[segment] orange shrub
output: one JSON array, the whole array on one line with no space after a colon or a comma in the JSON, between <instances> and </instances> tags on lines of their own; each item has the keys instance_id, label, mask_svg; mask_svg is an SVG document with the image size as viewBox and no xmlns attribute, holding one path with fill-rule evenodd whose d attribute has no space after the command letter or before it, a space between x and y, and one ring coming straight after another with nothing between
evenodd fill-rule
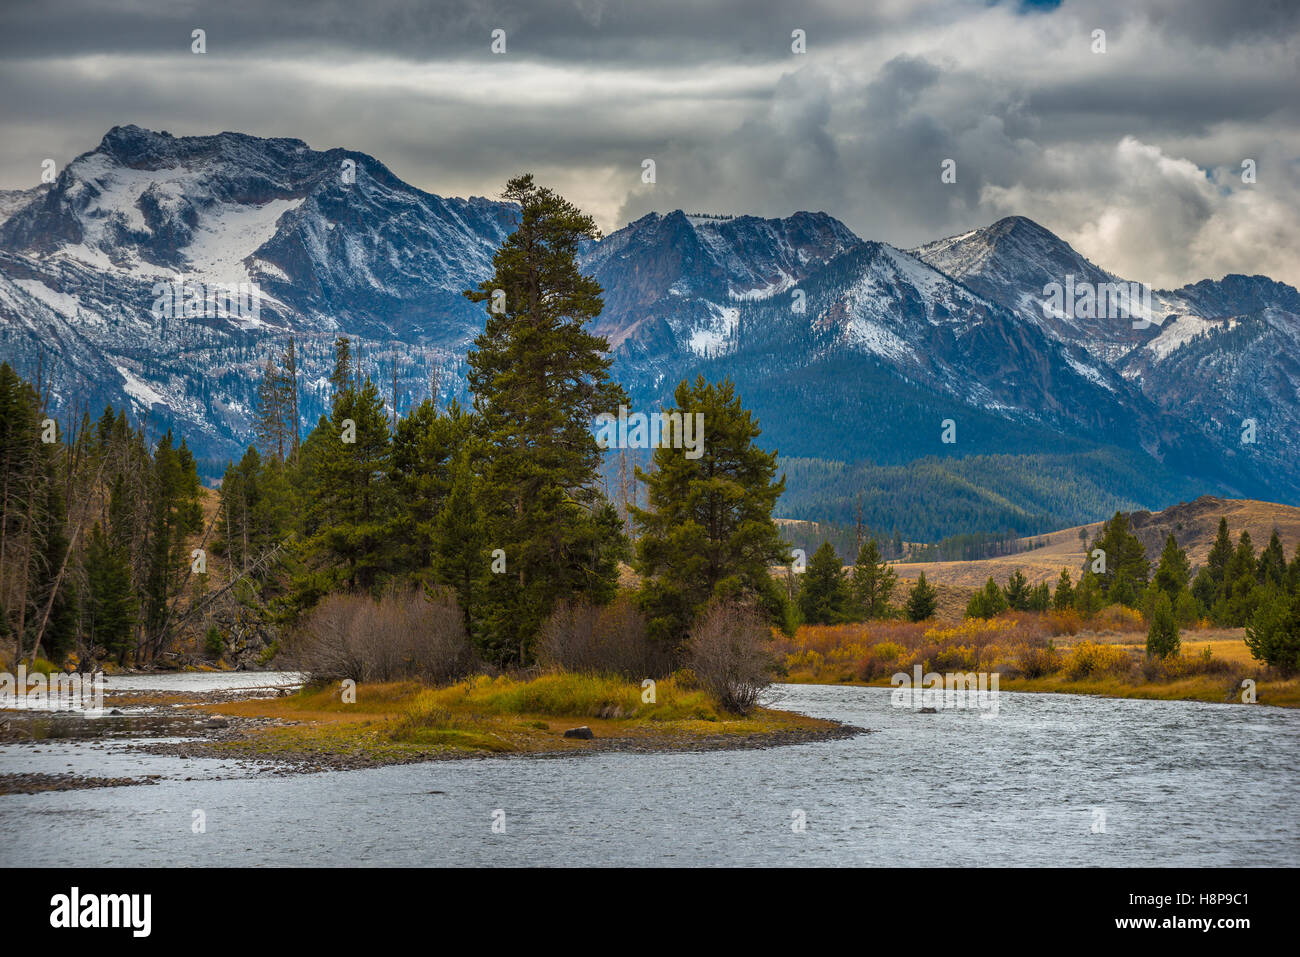
<instances>
[{"instance_id":1,"label":"orange shrub","mask_svg":"<svg viewBox=\"0 0 1300 957\"><path fill-rule=\"evenodd\" d=\"M1088 641L1082 641L1075 646L1065 666L1069 676L1073 681L1093 677L1101 677L1108 674L1119 674L1128 670L1131 662L1130 656L1124 649L1111 645L1103 645Z\"/></svg>"}]
</instances>

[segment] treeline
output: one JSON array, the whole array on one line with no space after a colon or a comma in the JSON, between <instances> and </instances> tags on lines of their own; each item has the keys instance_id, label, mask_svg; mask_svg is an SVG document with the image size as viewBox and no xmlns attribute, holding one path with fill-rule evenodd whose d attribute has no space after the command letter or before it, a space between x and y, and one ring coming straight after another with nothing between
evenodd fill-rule
<instances>
[{"instance_id":1,"label":"treeline","mask_svg":"<svg viewBox=\"0 0 1300 957\"><path fill-rule=\"evenodd\" d=\"M108 407L96 421L85 415L67 432L47 412L49 399L5 364L0 364L0 637L14 642L19 658L60 660L93 658L95 651L121 664L146 664L158 659L181 620L181 597L189 586L199 586L186 544L203 526L195 461L184 441L176 442L169 431L153 443L120 412Z\"/></svg>"},{"instance_id":2,"label":"treeline","mask_svg":"<svg viewBox=\"0 0 1300 957\"><path fill-rule=\"evenodd\" d=\"M1249 531L1242 530L1234 546L1224 517L1205 565L1194 574L1187 555L1170 533L1154 568L1141 541L1133 534L1127 514L1115 513L1088 547L1088 555L1076 581L1063 568L1053 592L1045 582L1031 588L1019 569L1000 587L992 578L968 601L966 617L989 618L1008 610L1074 610L1087 619L1111 604L1139 610L1149 623L1148 652L1163 658L1179 651L1179 629L1207 620L1220 627L1246 627L1246 640L1256 658L1288 672L1300 669L1300 542L1289 563L1276 528L1264 550L1256 555Z\"/></svg>"},{"instance_id":3,"label":"treeline","mask_svg":"<svg viewBox=\"0 0 1300 957\"><path fill-rule=\"evenodd\" d=\"M292 351L264 367L257 414L258 443L228 468L221 486L215 549L243 576L242 599L285 629L313 619L327 597L424 594L438 608L454 606L477 659L493 667L529 667L544 657L542 638L581 626L644 635L664 668L680 664L694 629L718 600L754 606L768 622L788 623L788 609L766 567L790 559L770 515L784 484L776 480L775 456L754 445L760 430L729 383L683 382L674 393L674 409L705 415L705 454L693 460L669 445L655 449L646 468L632 465L619 506L601 491L610 484L591 428L594 417L627 402L623 389L608 376L607 344L584 328L601 311L600 286L577 270L573 253L595 226L571 204L525 177L511 182L506 195L520 205L520 225L494 257L495 274L465 295L486 307L487 324L466 359L473 404L423 402L399 416L386 407L381 387L359 368L348 339L337 339L329 410L299 443L294 433ZM642 581L630 605L609 616L585 611L609 606L619 590L621 562L632 562ZM333 620L345 618L335 602L329 606Z\"/></svg>"},{"instance_id":4,"label":"treeline","mask_svg":"<svg viewBox=\"0 0 1300 957\"><path fill-rule=\"evenodd\" d=\"M299 426L304 406L296 343L265 360L257 389L255 443L225 470L210 521L205 524L194 459L169 433L152 444L118 412L82 424L75 435L42 442L43 407L34 390L5 367L3 382L3 533L0 549L4 631L20 635L23 655L150 664L183 629L215 659L227 652L230 627L250 621L296 644L311 672L434 678L472 667L517 668L540 664L666 671L686 666L729 707L745 709L766 680L760 642L772 622L787 627L794 617L767 568L791 560L770 513L785 484L777 480L775 455L756 446L759 428L730 383L682 382L673 395L675 410L705 416L704 454L689 459L679 441L658 446L643 468L620 456L626 493L620 510L608 497L592 421L628 401L609 373L608 343L585 330L602 308L600 285L577 270L576 251L596 234L593 220L527 176L510 181L505 197L519 205L519 224L494 257L494 274L465 296L485 308L487 324L466 358L473 405L427 399L402 413L364 369L347 337L336 339L328 405L305 436ZM620 587L620 563L632 562L641 579L638 588ZM210 614L216 595L237 606L225 617Z\"/></svg>"},{"instance_id":5,"label":"treeline","mask_svg":"<svg viewBox=\"0 0 1300 957\"><path fill-rule=\"evenodd\" d=\"M860 549L851 572L846 572L834 547L827 541L814 553L802 575L798 576L796 609L801 622L807 624L834 624L901 617L913 622L926 620L936 613L939 594L921 573L897 606L894 601L898 589L897 574L884 558L875 539L871 538ZM791 574L790 588L795 588Z\"/></svg>"}]
</instances>

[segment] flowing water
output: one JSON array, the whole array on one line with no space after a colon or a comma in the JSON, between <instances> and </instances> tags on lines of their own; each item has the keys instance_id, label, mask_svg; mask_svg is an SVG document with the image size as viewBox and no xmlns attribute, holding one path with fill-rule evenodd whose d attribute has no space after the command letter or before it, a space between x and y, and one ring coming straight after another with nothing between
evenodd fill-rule
<instances>
[{"instance_id":1,"label":"flowing water","mask_svg":"<svg viewBox=\"0 0 1300 957\"><path fill-rule=\"evenodd\" d=\"M1003 692L996 717L956 709L928 715L891 707L889 689L781 685L779 706L872 729L852 739L761 750L667 754L601 753L560 758L500 757L315 774L275 775L242 763L137 754L137 742L49 740L0 748L0 773L73 770L105 777L159 775L157 784L0 797L0 865L815 865L1300 865L1300 710ZM213 690L232 675L138 677L136 690ZM202 811L205 829L195 834L195 811ZM264 675L232 677L271 684Z\"/></svg>"}]
</instances>

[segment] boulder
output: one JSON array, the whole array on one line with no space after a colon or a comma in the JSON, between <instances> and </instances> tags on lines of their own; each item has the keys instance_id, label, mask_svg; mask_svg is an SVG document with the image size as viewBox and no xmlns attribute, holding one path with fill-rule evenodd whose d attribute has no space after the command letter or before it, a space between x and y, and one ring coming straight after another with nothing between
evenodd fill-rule
<instances>
[{"instance_id":1,"label":"boulder","mask_svg":"<svg viewBox=\"0 0 1300 957\"><path fill-rule=\"evenodd\" d=\"M594 735L590 728L586 726L566 730L563 736L566 738L573 738L589 740L594 738Z\"/></svg>"}]
</instances>

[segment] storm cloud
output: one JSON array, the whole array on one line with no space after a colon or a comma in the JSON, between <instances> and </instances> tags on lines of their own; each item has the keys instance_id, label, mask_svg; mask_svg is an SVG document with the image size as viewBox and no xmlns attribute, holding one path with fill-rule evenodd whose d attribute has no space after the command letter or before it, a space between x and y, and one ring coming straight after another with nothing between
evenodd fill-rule
<instances>
[{"instance_id":1,"label":"storm cloud","mask_svg":"<svg viewBox=\"0 0 1300 957\"><path fill-rule=\"evenodd\" d=\"M302 138L315 148L346 147L371 153L416 186L445 195L496 195L507 178L527 168L589 210L607 231L649 211L693 210L781 216L802 209L829 211L864 237L908 246L1017 214L1033 217L1121 276L1167 286L1232 272L1262 273L1300 285L1300 14L1295 3L1150 0L1146 3L822 2L551 0L532 2L102 3L10 2L0 14L0 129L0 188L25 188L37 183L45 157L61 165L94 146L111 125L131 123L184 136L230 130ZM206 30L207 53L190 53L193 29ZM655 159L656 183L641 183L642 161ZM490 52L494 29L505 30L506 54ZM955 162L956 182L941 182L944 160ZM806 35L806 54L791 50L795 30ZM1254 162L1255 183L1242 181L1246 160Z\"/></svg>"}]
</instances>

